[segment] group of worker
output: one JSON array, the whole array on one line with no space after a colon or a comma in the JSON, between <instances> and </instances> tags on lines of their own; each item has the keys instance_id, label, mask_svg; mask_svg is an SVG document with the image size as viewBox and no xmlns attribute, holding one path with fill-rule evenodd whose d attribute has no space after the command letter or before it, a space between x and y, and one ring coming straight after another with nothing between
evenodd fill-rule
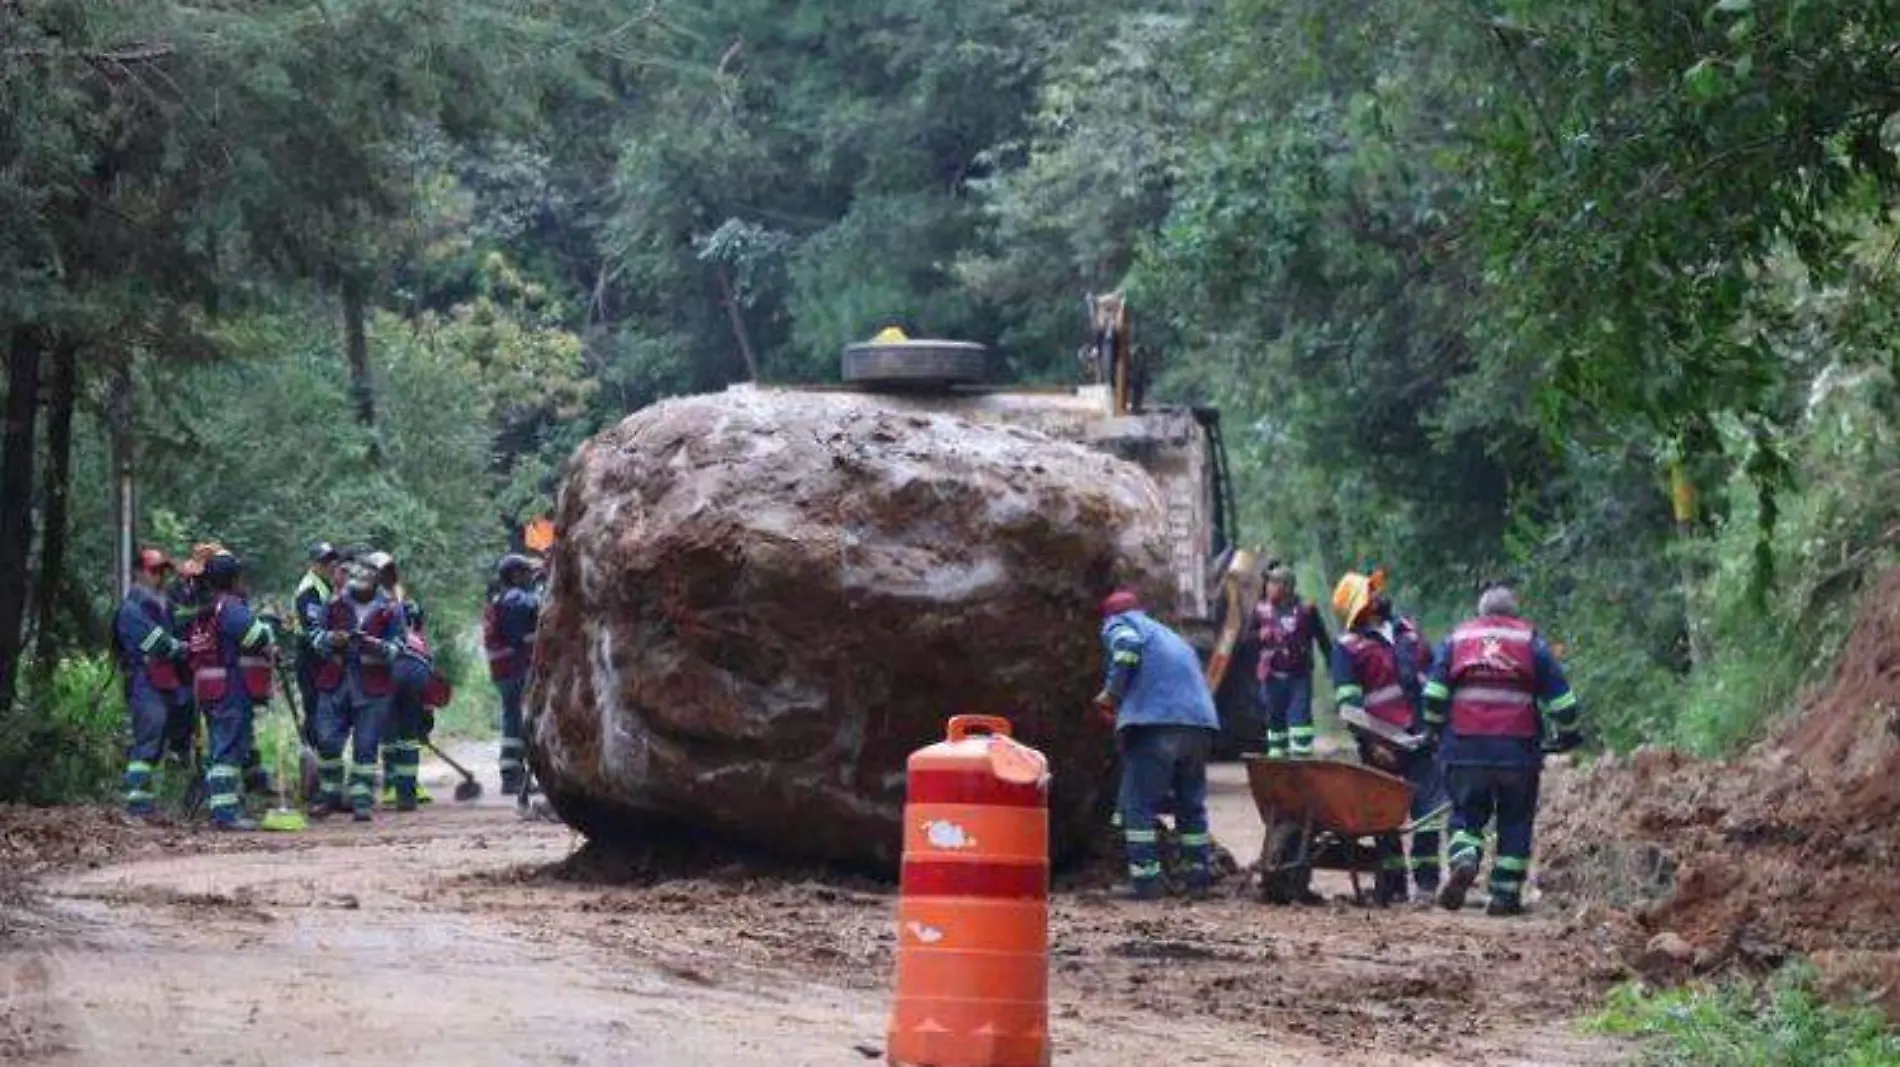
<instances>
[{"instance_id":1,"label":"group of worker","mask_svg":"<svg viewBox=\"0 0 1900 1067\"><path fill-rule=\"evenodd\" d=\"M1530 863L1541 773L1546 755L1571 751L1582 743L1579 705L1548 642L1522 614L1515 592L1503 583L1486 586L1475 611L1433 649L1415 621L1394 609L1382 572L1346 574L1334 588L1331 605L1341 631L1334 641L1318 608L1300 599L1292 569L1270 564L1252 622L1258 655L1252 678L1264 728L1259 746L1269 760L1314 758L1313 675L1318 659L1328 662L1338 712L1354 739L1360 761L1408 781L1412 797L1410 843L1396 832L1378 838L1374 898L1385 904L1420 898L1454 911L1462 908L1483 867L1487 829L1496 823L1487 914L1520 915ZM1221 723L1199 658L1187 641L1145 612L1136 593L1120 589L1102 604L1106 678L1096 704L1115 726L1122 767L1119 812L1133 897L1150 900L1168 894L1169 884L1159 851L1158 815L1171 811L1189 893L1203 893L1215 878L1206 809L1206 769ZM1448 811L1449 844L1442 838Z\"/></svg>"},{"instance_id":2,"label":"group of worker","mask_svg":"<svg viewBox=\"0 0 1900 1067\"><path fill-rule=\"evenodd\" d=\"M227 830L256 829L243 804L245 795L268 797L275 791L256 740L256 712L276 694L275 681L286 657L293 666L302 742L316 754L316 783L305 800L313 818L346 813L359 822L373 821L380 756L383 806L410 812L431 799L419 780L421 751L453 690L435 664L424 611L406 588L393 555L366 547L344 551L322 541L311 546L289 620L252 607L241 559L215 543L201 544L176 564L161 549L146 547L137 556L131 588L117 614L114 631L132 731L123 786L126 811L137 818L156 811L155 775L167 755L183 765L202 764L206 807L214 827ZM520 795L527 786L521 715L540 604L537 560L513 553L501 560L484 619L483 645L502 706L501 776L503 793ZM196 753L199 718L206 726L203 753Z\"/></svg>"}]
</instances>

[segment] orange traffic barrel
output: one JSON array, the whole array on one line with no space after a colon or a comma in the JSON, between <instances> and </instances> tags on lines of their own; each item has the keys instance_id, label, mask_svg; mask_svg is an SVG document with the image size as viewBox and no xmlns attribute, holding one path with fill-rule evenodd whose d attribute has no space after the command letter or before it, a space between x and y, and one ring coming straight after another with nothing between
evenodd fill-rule
<instances>
[{"instance_id":1,"label":"orange traffic barrel","mask_svg":"<svg viewBox=\"0 0 1900 1067\"><path fill-rule=\"evenodd\" d=\"M950 719L946 740L913 753L909 759L894 1004L887 1043L889 1063L903 1067L1046 1067L1051 1061L1048 1031L1049 770L1045 755L1013 740L1007 719L968 715Z\"/></svg>"}]
</instances>

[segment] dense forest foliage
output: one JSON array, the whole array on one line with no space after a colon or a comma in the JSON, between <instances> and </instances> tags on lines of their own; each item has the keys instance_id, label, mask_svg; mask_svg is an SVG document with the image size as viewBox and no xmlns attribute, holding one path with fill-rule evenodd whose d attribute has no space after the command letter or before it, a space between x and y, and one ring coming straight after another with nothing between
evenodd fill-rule
<instances>
[{"instance_id":1,"label":"dense forest foliage","mask_svg":"<svg viewBox=\"0 0 1900 1067\"><path fill-rule=\"evenodd\" d=\"M1606 744L1671 741L1717 750L1750 738L1840 639L1843 609L1897 537L1895 441L1900 4L1749 0L1155 0L1130 6L1062 0L217 0L0 1L0 344L5 354L0 515L0 751L31 752L52 704L82 696L63 670L101 649L113 600L114 494L135 485L140 537L173 548L215 537L247 557L255 587L288 593L310 538L386 545L448 622L467 624L493 557L548 500L563 455L592 431L657 398L742 381L833 377L839 346L887 326L989 343L1020 380L1065 380L1085 328L1083 294L1124 288L1166 397L1218 404L1228 425L1247 539L1299 562L1311 586L1353 562L1387 564L1407 605L1443 625L1483 576L1513 576L1567 657Z\"/></svg>"}]
</instances>

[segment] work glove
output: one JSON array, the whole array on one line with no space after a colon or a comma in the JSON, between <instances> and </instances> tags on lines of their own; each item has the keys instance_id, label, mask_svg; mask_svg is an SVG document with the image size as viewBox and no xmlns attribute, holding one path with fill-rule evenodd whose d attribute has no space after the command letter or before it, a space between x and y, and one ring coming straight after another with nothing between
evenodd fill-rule
<instances>
[{"instance_id":1,"label":"work glove","mask_svg":"<svg viewBox=\"0 0 1900 1067\"><path fill-rule=\"evenodd\" d=\"M1566 731L1546 740L1543 745L1543 750L1548 754L1559 755L1571 752L1581 747L1584 742L1584 738L1580 731Z\"/></svg>"},{"instance_id":2,"label":"work glove","mask_svg":"<svg viewBox=\"0 0 1900 1067\"><path fill-rule=\"evenodd\" d=\"M1112 728L1116 725L1119 700L1114 694L1104 690L1094 698L1093 705L1099 718Z\"/></svg>"}]
</instances>

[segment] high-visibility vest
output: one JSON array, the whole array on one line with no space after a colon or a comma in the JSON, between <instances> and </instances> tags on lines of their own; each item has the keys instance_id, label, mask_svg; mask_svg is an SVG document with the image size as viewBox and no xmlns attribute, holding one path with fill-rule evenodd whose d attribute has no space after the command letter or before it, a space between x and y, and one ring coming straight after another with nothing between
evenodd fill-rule
<instances>
[{"instance_id":1,"label":"high-visibility vest","mask_svg":"<svg viewBox=\"0 0 1900 1067\"><path fill-rule=\"evenodd\" d=\"M1537 668L1534 650L1535 628L1528 622L1509 616L1486 616L1463 623L1451 633L1447 680L1451 689L1450 729L1459 736L1535 738L1541 733L1536 701Z\"/></svg>"},{"instance_id":2,"label":"high-visibility vest","mask_svg":"<svg viewBox=\"0 0 1900 1067\"><path fill-rule=\"evenodd\" d=\"M1403 686L1396 653L1392 645L1357 632L1348 632L1340 637L1340 643L1346 650L1352 664L1354 678L1363 690L1362 706L1369 715L1402 729L1409 729L1413 726L1414 706Z\"/></svg>"}]
</instances>

